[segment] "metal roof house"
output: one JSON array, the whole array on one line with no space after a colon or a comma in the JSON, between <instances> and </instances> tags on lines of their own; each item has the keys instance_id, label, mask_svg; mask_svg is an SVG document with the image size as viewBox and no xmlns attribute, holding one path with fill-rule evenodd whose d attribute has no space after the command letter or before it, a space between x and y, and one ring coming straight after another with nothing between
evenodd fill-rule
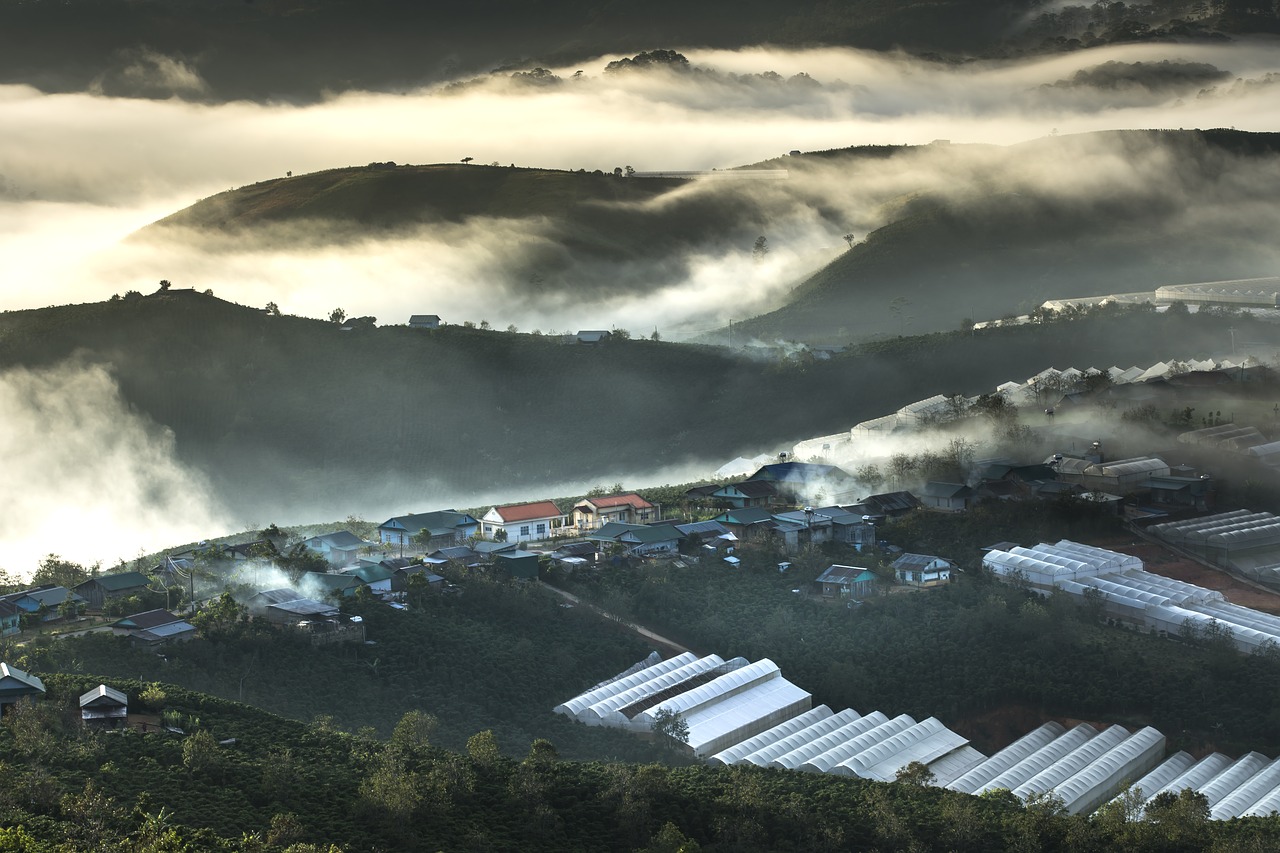
<instances>
[{"instance_id":1,"label":"metal roof house","mask_svg":"<svg viewBox=\"0 0 1280 853\"><path fill-rule=\"evenodd\" d=\"M589 497L577 502L572 509L572 525L579 530L590 530L598 528L611 521L640 524L646 524L659 520L659 508L633 492L617 495Z\"/></svg>"},{"instance_id":2,"label":"metal roof house","mask_svg":"<svg viewBox=\"0 0 1280 853\"><path fill-rule=\"evenodd\" d=\"M873 572L864 568L833 564L819 576L815 581L824 596L836 596L846 598L862 599L874 595L877 577Z\"/></svg>"},{"instance_id":3,"label":"metal roof house","mask_svg":"<svg viewBox=\"0 0 1280 853\"><path fill-rule=\"evenodd\" d=\"M309 550L322 555L331 566L344 567L353 565L357 562L360 549L371 544L352 533L344 530L305 539L301 544Z\"/></svg>"},{"instance_id":4,"label":"metal roof house","mask_svg":"<svg viewBox=\"0 0 1280 853\"><path fill-rule=\"evenodd\" d=\"M128 597L145 591L151 581L139 572L132 571L114 574L106 574L91 578L75 587L74 591L85 599L90 609L101 610L108 599Z\"/></svg>"},{"instance_id":5,"label":"metal roof house","mask_svg":"<svg viewBox=\"0 0 1280 853\"><path fill-rule=\"evenodd\" d=\"M726 485L714 491L711 495L711 500L720 505L726 505L739 508L769 506L775 502L778 494L778 487L772 482L763 480L759 481L747 481Z\"/></svg>"},{"instance_id":6,"label":"metal roof house","mask_svg":"<svg viewBox=\"0 0 1280 853\"><path fill-rule=\"evenodd\" d=\"M442 323L441 318L437 315L411 315L408 324L410 328L431 329L435 329L440 327Z\"/></svg>"},{"instance_id":7,"label":"metal roof house","mask_svg":"<svg viewBox=\"0 0 1280 853\"><path fill-rule=\"evenodd\" d=\"M931 555L904 553L892 563L897 581L901 584L924 588L944 585L950 582L954 565L943 558Z\"/></svg>"},{"instance_id":8,"label":"metal roof house","mask_svg":"<svg viewBox=\"0 0 1280 853\"><path fill-rule=\"evenodd\" d=\"M69 601L73 602L79 609L86 605L85 599L62 586L45 585L0 596L0 602L6 602L16 609L18 617L13 617L13 624L18 625L17 619L23 614L44 612L43 621L51 621L61 618L63 605ZM3 627L5 623L3 604L0 604L0 636L4 636Z\"/></svg>"},{"instance_id":9,"label":"metal roof house","mask_svg":"<svg viewBox=\"0 0 1280 853\"><path fill-rule=\"evenodd\" d=\"M87 725L108 728L119 727L127 723L128 711L128 698L125 693L101 683L99 686L81 695L79 701L82 721Z\"/></svg>"},{"instance_id":10,"label":"metal roof house","mask_svg":"<svg viewBox=\"0 0 1280 853\"><path fill-rule=\"evenodd\" d=\"M0 714L6 711L9 706L26 697L39 697L44 695L46 691L42 681L37 677L14 667L6 663L0 662Z\"/></svg>"},{"instance_id":11,"label":"metal roof house","mask_svg":"<svg viewBox=\"0 0 1280 853\"><path fill-rule=\"evenodd\" d=\"M379 541L384 544L404 547L412 544L424 530L430 531L430 538L425 547L431 549L455 544L478 532L479 522L468 514L449 509L424 513L411 514L390 518L378 527Z\"/></svg>"},{"instance_id":12,"label":"metal roof house","mask_svg":"<svg viewBox=\"0 0 1280 853\"><path fill-rule=\"evenodd\" d=\"M764 465L748 478L748 482L768 482L776 484L779 492L795 497L797 503L813 504L831 501L836 503L854 499L857 483L851 475L836 466L795 461Z\"/></svg>"},{"instance_id":13,"label":"metal roof house","mask_svg":"<svg viewBox=\"0 0 1280 853\"><path fill-rule=\"evenodd\" d=\"M245 603L251 615L263 615L270 605L297 600L302 598L301 594L290 588L280 588L261 591L249 597Z\"/></svg>"},{"instance_id":14,"label":"metal roof house","mask_svg":"<svg viewBox=\"0 0 1280 853\"><path fill-rule=\"evenodd\" d=\"M536 502L497 506L490 509L481 519L483 536L490 538L502 538L510 542L520 542L544 540L559 533L566 523L567 517L554 502L547 500Z\"/></svg>"},{"instance_id":15,"label":"metal roof house","mask_svg":"<svg viewBox=\"0 0 1280 853\"><path fill-rule=\"evenodd\" d=\"M966 485L958 483L927 482L920 494L920 499L925 508L937 511L950 512L957 512L967 510L977 501L977 497L973 489Z\"/></svg>"}]
</instances>

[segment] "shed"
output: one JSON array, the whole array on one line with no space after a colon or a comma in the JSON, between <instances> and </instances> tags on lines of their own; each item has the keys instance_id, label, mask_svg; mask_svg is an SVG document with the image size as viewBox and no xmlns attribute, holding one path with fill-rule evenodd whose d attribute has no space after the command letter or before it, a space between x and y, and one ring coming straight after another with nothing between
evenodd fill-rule
<instances>
[{"instance_id":1,"label":"shed","mask_svg":"<svg viewBox=\"0 0 1280 853\"><path fill-rule=\"evenodd\" d=\"M128 710L127 694L101 683L99 686L81 695L79 701L82 721L87 725L112 728L122 726L127 722Z\"/></svg>"},{"instance_id":2,"label":"shed","mask_svg":"<svg viewBox=\"0 0 1280 853\"><path fill-rule=\"evenodd\" d=\"M266 608L266 617L271 624L280 625L295 625L299 622L311 619L337 617L340 611L335 605L306 598L271 605Z\"/></svg>"},{"instance_id":3,"label":"shed","mask_svg":"<svg viewBox=\"0 0 1280 853\"><path fill-rule=\"evenodd\" d=\"M495 565L503 569L515 578L530 579L538 579L539 554L522 550L515 550L495 554Z\"/></svg>"},{"instance_id":4,"label":"shed","mask_svg":"<svg viewBox=\"0 0 1280 853\"><path fill-rule=\"evenodd\" d=\"M43 696L46 692L42 681L37 677L16 668L6 663L0 662L0 713L6 711L8 706L13 704L26 697L34 698Z\"/></svg>"},{"instance_id":5,"label":"shed","mask_svg":"<svg viewBox=\"0 0 1280 853\"><path fill-rule=\"evenodd\" d=\"M946 559L932 555L904 553L892 563L897 581L901 584L925 588L942 585L950 582L953 564Z\"/></svg>"},{"instance_id":6,"label":"shed","mask_svg":"<svg viewBox=\"0 0 1280 853\"><path fill-rule=\"evenodd\" d=\"M186 641L194 638L197 633L196 628L188 622L180 620L146 629L141 629L131 633L130 638L134 644L146 647L152 647L169 643Z\"/></svg>"},{"instance_id":7,"label":"shed","mask_svg":"<svg viewBox=\"0 0 1280 853\"><path fill-rule=\"evenodd\" d=\"M833 564L815 580L824 596L861 599L874 594L877 577L873 572L864 568Z\"/></svg>"}]
</instances>

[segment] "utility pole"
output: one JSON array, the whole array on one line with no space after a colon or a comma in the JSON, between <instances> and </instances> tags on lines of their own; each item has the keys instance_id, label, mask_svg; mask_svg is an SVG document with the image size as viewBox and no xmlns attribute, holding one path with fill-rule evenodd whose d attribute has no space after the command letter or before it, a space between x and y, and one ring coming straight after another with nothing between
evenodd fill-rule
<instances>
[{"instance_id":1,"label":"utility pole","mask_svg":"<svg viewBox=\"0 0 1280 853\"><path fill-rule=\"evenodd\" d=\"M733 345L733 320L734 319L730 318L729 323L729 348L732 349Z\"/></svg>"}]
</instances>

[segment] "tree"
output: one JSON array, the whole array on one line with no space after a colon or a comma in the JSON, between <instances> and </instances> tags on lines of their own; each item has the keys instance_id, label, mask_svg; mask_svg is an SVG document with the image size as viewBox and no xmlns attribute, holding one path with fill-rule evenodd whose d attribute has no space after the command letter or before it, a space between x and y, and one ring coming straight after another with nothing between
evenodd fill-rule
<instances>
[{"instance_id":1,"label":"tree","mask_svg":"<svg viewBox=\"0 0 1280 853\"><path fill-rule=\"evenodd\" d=\"M281 312L277 303L273 301L269 301L266 306L265 311L269 316L280 316Z\"/></svg>"},{"instance_id":2,"label":"tree","mask_svg":"<svg viewBox=\"0 0 1280 853\"><path fill-rule=\"evenodd\" d=\"M392 747L403 754L414 754L423 752L429 747L431 738L439 726L439 720L434 715L417 710L412 710L403 715L394 728L390 741Z\"/></svg>"},{"instance_id":3,"label":"tree","mask_svg":"<svg viewBox=\"0 0 1280 853\"><path fill-rule=\"evenodd\" d=\"M343 323L347 316L345 311L339 307L334 309L330 312L329 319L330 323L339 324Z\"/></svg>"},{"instance_id":4,"label":"tree","mask_svg":"<svg viewBox=\"0 0 1280 853\"><path fill-rule=\"evenodd\" d=\"M463 164L468 164L474 160L474 158L469 156L466 156L460 159Z\"/></svg>"},{"instance_id":5,"label":"tree","mask_svg":"<svg viewBox=\"0 0 1280 853\"><path fill-rule=\"evenodd\" d=\"M159 287L160 291L164 292L168 291L171 287L171 282L168 280L161 280L159 283Z\"/></svg>"},{"instance_id":6,"label":"tree","mask_svg":"<svg viewBox=\"0 0 1280 853\"><path fill-rule=\"evenodd\" d=\"M65 560L58 555L51 553L41 560L31 580L33 586L48 584L65 587L70 589L87 580L99 570L97 565L89 569L80 564Z\"/></svg>"},{"instance_id":7,"label":"tree","mask_svg":"<svg viewBox=\"0 0 1280 853\"><path fill-rule=\"evenodd\" d=\"M855 235L851 233L843 235L843 239L848 243L850 249L852 248L855 237Z\"/></svg>"},{"instance_id":8,"label":"tree","mask_svg":"<svg viewBox=\"0 0 1280 853\"><path fill-rule=\"evenodd\" d=\"M669 750L674 751L687 744L689 735L689 727L687 721L678 713L662 706L654 715L651 729L659 741Z\"/></svg>"},{"instance_id":9,"label":"tree","mask_svg":"<svg viewBox=\"0 0 1280 853\"><path fill-rule=\"evenodd\" d=\"M466 746L467 754L474 763L482 767L494 767L501 757L494 734L491 730L485 730L475 734L468 739Z\"/></svg>"},{"instance_id":10,"label":"tree","mask_svg":"<svg viewBox=\"0 0 1280 853\"><path fill-rule=\"evenodd\" d=\"M931 771L927 765L919 761L912 761L898 770L895 776L896 782L922 787L933 786L936 780L935 774Z\"/></svg>"},{"instance_id":11,"label":"tree","mask_svg":"<svg viewBox=\"0 0 1280 853\"><path fill-rule=\"evenodd\" d=\"M662 340L661 336L656 327L650 337L650 341L658 342Z\"/></svg>"},{"instance_id":12,"label":"tree","mask_svg":"<svg viewBox=\"0 0 1280 853\"><path fill-rule=\"evenodd\" d=\"M624 167L624 173L626 177L633 177L636 171L632 166L628 165Z\"/></svg>"},{"instance_id":13,"label":"tree","mask_svg":"<svg viewBox=\"0 0 1280 853\"><path fill-rule=\"evenodd\" d=\"M189 736L183 743L182 752L184 767L193 775L212 773L219 768L221 760L219 745L209 731L202 729Z\"/></svg>"},{"instance_id":14,"label":"tree","mask_svg":"<svg viewBox=\"0 0 1280 853\"><path fill-rule=\"evenodd\" d=\"M207 635L230 633L246 616L246 608L234 600L229 592L223 592L215 601L202 607L200 611L191 618L191 623Z\"/></svg>"},{"instance_id":15,"label":"tree","mask_svg":"<svg viewBox=\"0 0 1280 853\"><path fill-rule=\"evenodd\" d=\"M621 340L630 340L631 336L629 330L622 328L614 328L611 334L614 339Z\"/></svg>"},{"instance_id":16,"label":"tree","mask_svg":"<svg viewBox=\"0 0 1280 853\"><path fill-rule=\"evenodd\" d=\"M753 258L757 263L762 262L770 251L766 237L762 235L757 238L754 243L752 252Z\"/></svg>"}]
</instances>

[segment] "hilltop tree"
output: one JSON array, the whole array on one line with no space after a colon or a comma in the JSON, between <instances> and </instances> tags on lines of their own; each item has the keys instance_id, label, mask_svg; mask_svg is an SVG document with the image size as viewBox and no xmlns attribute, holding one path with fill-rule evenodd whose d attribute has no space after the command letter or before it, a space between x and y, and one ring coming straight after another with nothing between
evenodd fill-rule
<instances>
[{"instance_id":1,"label":"hilltop tree","mask_svg":"<svg viewBox=\"0 0 1280 853\"><path fill-rule=\"evenodd\" d=\"M330 322L336 324L340 324L344 322L347 316L345 310L339 307L334 309L330 312L329 319Z\"/></svg>"},{"instance_id":2,"label":"hilltop tree","mask_svg":"<svg viewBox=\"0 0 1280 853\"><path fill-rule=\"evenodd\" d=\"M48 584L65 587L69 589L87 580L98 573L99 566L95 565L88 569L83 565L62 559L59 555L51 553L41 560L31 580L33 586Z\"/></svg>"},{"instance_id":3,"label":"hilltop tree","mask_svg":"<svg viewBox=\"0 0 1280 853\"><path fill-rule=\"evenodd\" d=\"M474 160L474 158L470 156L462 157L460 161L464 164L468 164Z\"/></svg>"},{"instance_id":4,"label":"hilltop tree","mask_svg":"<svg viewBox=\"0 0 1280 853\"><path fill-rule=\"evenodd\" d=\"M852 248L855 235L851 233L843 235L843 239L848 243L850 249Z\"/></svg>"}]
</instances>

